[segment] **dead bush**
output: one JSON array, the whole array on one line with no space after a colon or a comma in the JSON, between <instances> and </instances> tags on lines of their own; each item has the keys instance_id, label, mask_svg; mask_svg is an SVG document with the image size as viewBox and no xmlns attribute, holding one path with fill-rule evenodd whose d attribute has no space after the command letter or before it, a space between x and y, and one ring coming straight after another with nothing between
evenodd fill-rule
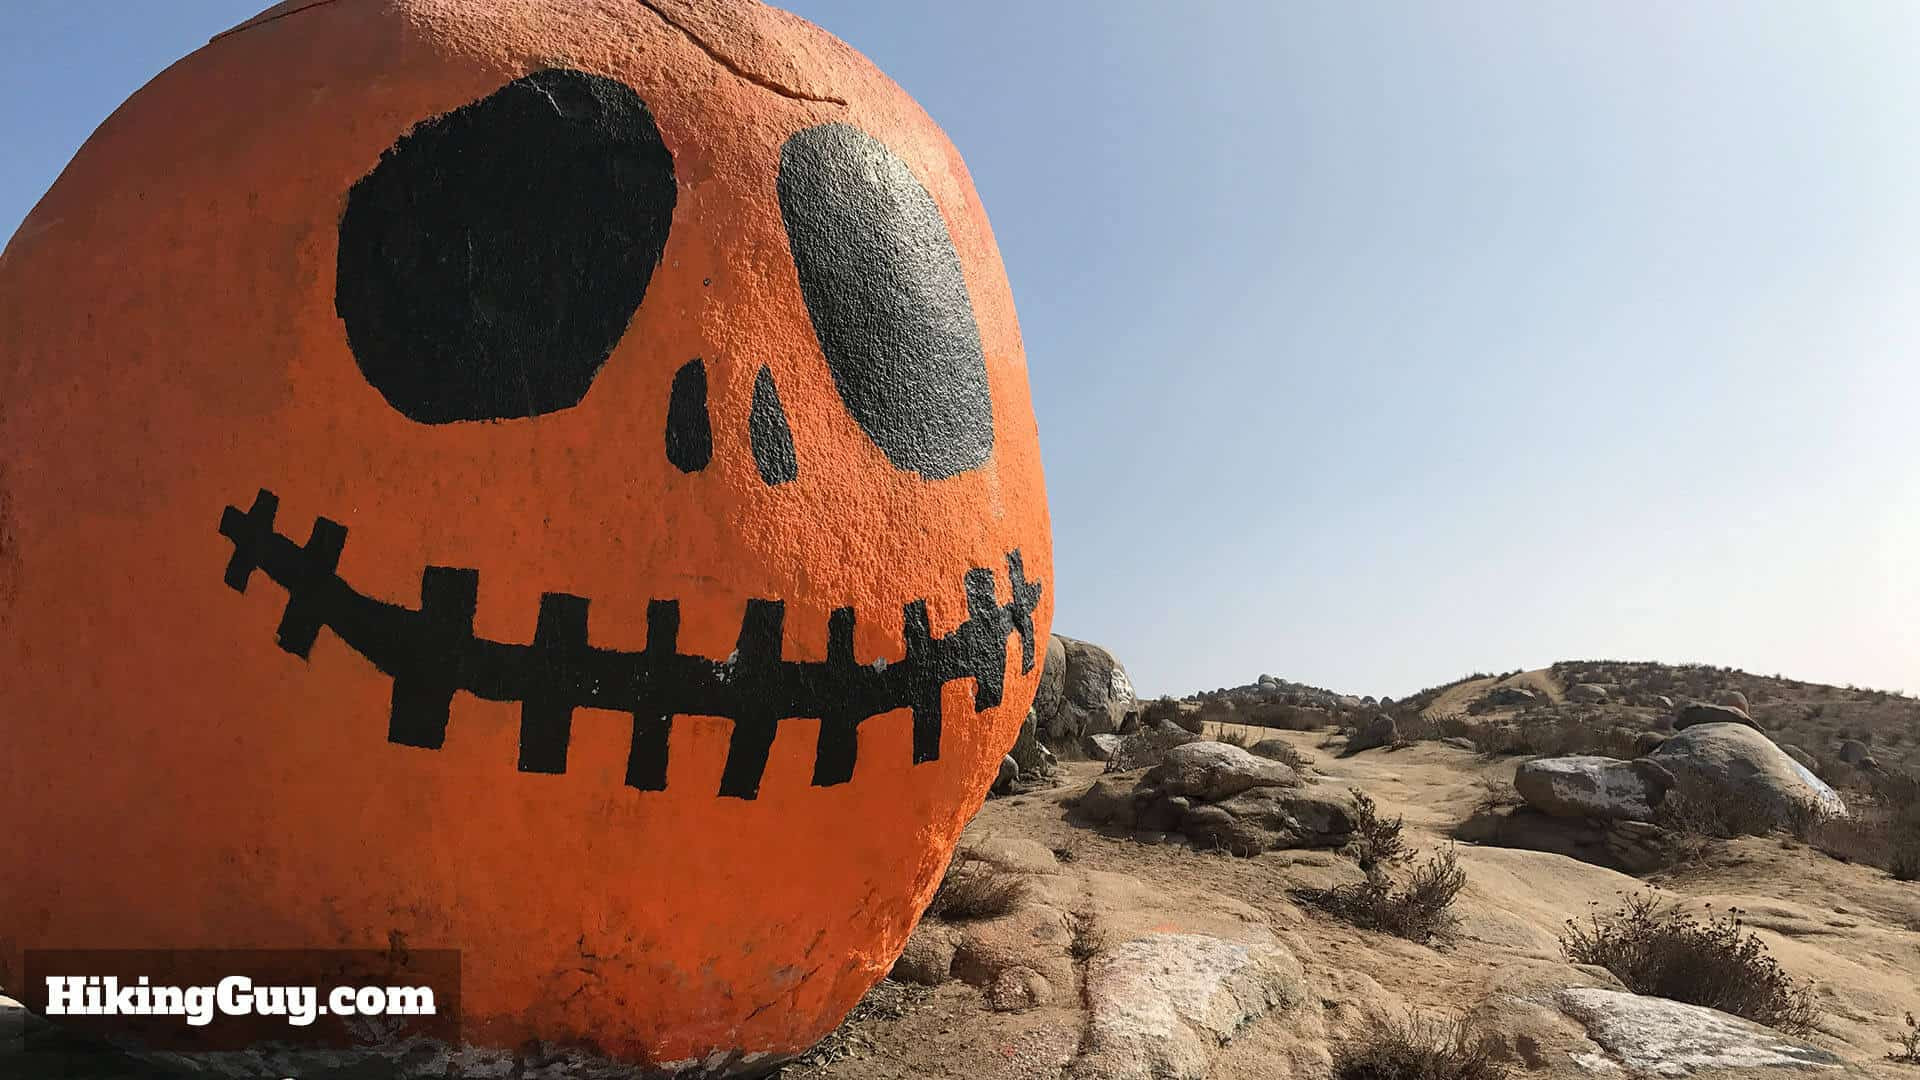
<instances>
[{"instance_id":1,"label":"dead bush","mask_svg":"<svg viewBox=\"0 0 1920 1080\"><path fill-rule=\"evenodd\" d=\"M1703 921L1663 905L1650 893L1628 899L1620 909L1606 915L1592 914L1586 927L1570 919L1561 938L1561 949L1570 962L1600 965L1614 974L1631 991L1708 1007L1741 1016L1791 1035L1809 1032L1819 1012L1810 984L1791 977L1770 954L1758 937L1745 929L1736 910Z\"/></svg>"},{"instance_id":2,"label":"dead bush","mask_svg":"<svg viewBox=\"0 0 1920 1080\"><path fill-rule=\"evenodd\" d=\"M1920 1021L1916 1021L1914 1014L1909 1010L1905 1015L1905 1031L1898 1038L1898 1049L1887 1054L1888 1060L1905 1064L1920 1064Z\"/></svg>"},{"instance_id":3,"label":"dead bush","mask_svg":"<svg viewBox=\"0 0 1920 1080\"><path fill-rule=\"evenodd\" d=\"M1348 850L1363 871L1371 872L1410 859L1413 853L1401 836L1404 818L1383 819L1379 814L1375 802L1364 792L1357 788L1349 788L1355 804L1353 839L1349 843Z\"/></svg>"},{"instance_id":4,"label":"dead bush","mask_svg":"<svg viewBox=\"0 0 1920 1080\"><path fill-rule=\"evenodd\" d=\"M1500 1058L1495 1040L1466 1023L1428 1020L1411 1015L1405 1019L1383 1018L1369 1027L1363 1039L1343 1045L1333 1058L1333 1080L1506 1080L1511 1070Z\"/></svg>"},{"instance_id":5,"label":"dead bush","mask_svg":"<svg viewBox=\"0 0 1920 1080\"><path fill-rule=\"evenodd\" d=\"M1004 871L990 863L962 855L950 865L927 910L929 915L951 922L998 917L1014 910L1029 890L1024 877Z\"/></svg>"},{"instance_id":6,"label":"dead bush","mask_svg":"<svg viewBox=\"0 0 1920 1080\"><path fill-rule=\"evenodd\" d=\"M1244 748L1250 745L1251 741L1249 737L1243 729L1237 728L1230 729L1224 726L1220 726L1212 737L1214 741L1237 747Z\"/></svg>"},{"instance_id":7,"label":"dead bush","mask_svg":"<svg viewBox=\"0 0 1920 1080\"><path fill-rule=\"evenodd\" d=\"M1465 873L1458 865L1454 849L1451 844L1408 873L1405 885L1398 885L1384 868L1375 867L1363 881L1323 889L1295 890L1294 896L1350 924L1424 943L1450 929L1457 918L1450 908L1466 883Z\"/></svg>"},{"instance_id":8,"label":"dead bush","mask_svg":"<svg viewBox=\"0 0 1920 1080\"><path fill-rule=\"evenodd\" d=\"M1811 834L1811 818L1756 793L1754 788L1716 781L1702 775L1693 779L1684 790L1671 790L1656 809L1655 823L1681 835L1717 839L1729 839L1745 836L1764 836L1786 827L1796 816L1804 818L1799 835Z\"/></svg>"}]
</instances>

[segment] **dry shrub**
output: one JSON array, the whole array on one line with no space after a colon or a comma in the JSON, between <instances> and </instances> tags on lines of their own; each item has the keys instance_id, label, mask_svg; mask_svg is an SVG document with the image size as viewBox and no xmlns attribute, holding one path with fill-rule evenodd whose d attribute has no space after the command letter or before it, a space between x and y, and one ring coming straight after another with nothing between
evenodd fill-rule
<instances>
[{"instance_id":1,"label":"dry shrub","mask_svg":"<svg viewBox=\"0 0 1920 1080\"><path fill-rule=\"evenodd\" d=\"M1586 927L1570 919L1561 938L1561 949L1570 962L1600 965L1614 974L1629 990L1730 1012L1791 1035L1809 1032L1819 1012L1810 983L1795 979L1774 960L1761 940L1743 927L1737 910L1703 921L1661 905L1651 893L1629 898L1621 908L1607 915L1592 914Z\"/></svg>"},{"instance_id":2,"label":"dry shrub","mask_svg":"<svg viewBox=\"0 0 1920 1080\"><path fill-rule=\"evenodd\" d=\"M1464 1023L1435 1021L1410 1016L1404 1020L1382 1018L1368 1028L1364 1040L1343 1045L1333 1058L1333 1080L1506 1080L1511 1070L1500 1060L1496 1040Z\"/></svg>"},{"instance_id":3,"label":"dry shrub","mask_svg":"<svg viewBox=\"0 0 1920 1080\"><path fill-rule=\"evenodd\" d=\"M1829 817L1814 822L1807 838L1812 847L1842 861L1880 867L1902 882L1920 880L1920 779L1892 769L1857 774L1864 787L1845 793L1852 812L1847 818Z\"/></svg>"},{"instance_id":4,"label":"dry shrub","mask_svg":"<svg viewBox=\"0 0 1920 1080\"><path fill-rule=\"evenodd\" d=\"M1718 781L1706 776L1693 777L1684 791L1676 789L1669 792L1656 810L1655 823L1680 835L1716 839L1730 839L1743 836L1765 836L1795 820L1803 821L1799 835L1810 833L1810 810L1789 808L1756 792L1754 788Z\"/></svg>"},{"instance_id":5,"label":"dry shrub","mask_svg":"<svg viewBox=\"0 0 1920 1080\"><path fill-rule=\"evenodd\" d=\"M1914 1014L1909 1010L1905 1015L1905 1031L1899 1037L1898 1042L1899 1048L1887 1055L1888 1060L1905 1064L1920 1064L1920 1021L1916 1021Z\"/></svg>"},{"instance_id":6,"label":"dry shrub","mask_svg":"<svg viewBox=\"0 0 1920 1080\"><path fill-rule=\"evenodd\" d=\"M1352 790L1356 805L1354 838L1347 848L1365 874L1364 880L1327 889L1298 889L1293 896L1355 926L1389 933L1423 943L1450 928L1455 920L1451 906L1467 882L1451 844L1406 874L1405 884L1396 883L1389 868L1412 860L1414 852L1401 838L1402 818L1381 819L1372 800L1361 791Z\"/></svg>"},{"instance_id":7,"label":"dry shrub","mask_svg":"<svg viewBox=\"0 0 1920 1080\"><path fill-rule=\"evenodd\" d=\"M998 917L1014 910L1028 892L1028 882L1019 875L1007 872L987 862L961 855L950 865L927 911L929 915L951 922Z\"/></svg>"},{"instance_id":8,"label":"dry shrub","mask_svg":"<svg viewBox=\"0 0 1920 1080\"><path fill-rule=\"evenodd\" d=\"M1280 743L1262 752L1262 756L1286 765L1297 772L1304 773L1308 766L1306 759L1290 744Z\"/></svg>"},{"instance_id":9,"label":"dry shrub","mask_svg":"<svg viewBox=\"0 0 1920 1080\"><path fill-rule=\"evenodd\" d=\"M1482 794L1475 808L1475 814L1493 814L1501 810L1524 805L1525 800L1519 795L1511 781L1495 777L1483 777L1479 782Z\"/></svg>"},{"instance_id":10,"label":"dry shrub","mask_svg":"<svg viewBox=\"0 0 1920 1080\"><path fill-rule=\"evenodd\" d=\"M1231 730L1223 726L1216 729L1216 733L1212 736L1213 740L1227 745L1244 748L1250 745L1251 741L1249 737L1243 729L1236 728Z\"/></svg>"}]
</instances>

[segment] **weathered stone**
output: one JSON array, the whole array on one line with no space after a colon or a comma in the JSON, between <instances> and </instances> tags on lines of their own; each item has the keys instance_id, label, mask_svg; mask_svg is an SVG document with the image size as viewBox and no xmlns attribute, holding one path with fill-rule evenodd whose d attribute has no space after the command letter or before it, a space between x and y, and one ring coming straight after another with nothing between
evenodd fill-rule
<instances>
[{"instance_id":1,"label":"weathered stone","mask_svg":"<svg viewBox=\"0 0 1920 1080\"><path fill-rule=\"evenodd\" d=\"M1830 814L1844 815L1848 812L1841 797L1815 774L1788 755L1758 730L1734 722L1694 725L1675 734L1644 761L1658 762L1668 768L1676 778L1676 789L1685 792L1713 788L1743 792L1770 801L1782 809L1810 800Z\"/></svg>"},{"instance_id":2,"label":"weathered stone","mask_svg":"<svg viewBox=\"0 0 1920 1080\"><path fill-rule=\"evenodd\" d=\"M1081 819L1094 824L1108 824L1129 828L1135 824L1135 812L1132 786L1102 777L1094 780L1087 790L1075 800L1074 810Z\"/></svg>"},{"instance_id":3,"label":"weathered stone","mask_svg":"<svg viewBox=\"0 0 1920 1080\"><path fill-rule=\"evenodd\" d=\"M1039 736L1043 741L1073 745L1086 735L1117 731L1129 713L1137 710L1138 704L1126 670L1108 651L1097 645L1055 634L1050 639L1034 706Z\"/></svg>"},{"instance_id":4,"label":"weathered stone","mask_svg":"<svg viewBox=\"0 0 1920 1080\"><path fill-rule=\"evenodd\" d=\"M1649 820L1675 780L1666 769L1643 758L1630 761L1598 756L1573 756L1526 761L1516 768L1514 788L1528 804L1551 816L1576 818Z\"/></svg>"},{"instance_id":5,"label":"weathered stone","mask_svg":"<svg viewBox=\"0 0 1920 1080\"><path fill-rule=\"evenodd\" d=\"M1748 699L1744 693L1738 690L1723 690L1715 694L1715 703L1735 708L1744 713L1751 714L1751 709Z\"/></svg>"},{"instance_id":6,"label":"weathered stone","mask_svg":"<svg viewBox=\"0 0 1920 1080\"><path fill-rule=\"evenodd\" d=\"M1129 941L1100 952L1090 960L1085 982L1089 1018L1085 1051L1068 1074L1075 1080L1202 1080L1210 1070L1212 1049L1229 1041L1242 1026L1274 1008L1298 1001L1303 995L1300 963L1278 942L1236 942L1200 933L1157 934Z\"/></svg>"},{"instance_id":7,"label":"weathered stone","mask_svg":"<svg viewBox=\"0 0 1920 1080\"><path fill-rule=\"evenodd\" d=\"M1113 733L1097 733L1084 736L1081 741L1081 750L1089 760L1107 761L1124 737Z\"/></svg>"},{"instance_id":8,"label":"weathered stone","mask_svg":"<svg viewBox=\"0 0 1920 1080\"><path fill-rule=\"evenodd\" d=\"M1169 749L1199 740L1199 736L1171 724L1140 731L1125 737L1113 748L1108 759L1108 771L1125 771L1157 765Z\"/></svg>"},{"instance_id":9,"label":"weathered stone","mask_svg":"<svg viewBox=\"0 0 1920 1080\"><path fill-rule=\"evenodd\" d=\"M1724 705L1693 702L1681 709L1674 723L1675 731L1684 730L1700 724L1729 723L1741 724L1757 730L1763 729L1742 709Z\"/></svg>"},{"instance_id":10,"label":"weathered stone","mask_svg":"<svg viewBox=\"0 0 1920 1080\"><path fill-rule=\"evenodd\" d=\"M1249 753L1260 757L1283 762L1288 762L1297 757L1306 762L1306 756L1295 750L1290 742L1280 737L1269 737L1260 740L1247 748Z\"/></svg>"},{"instance_id":11,"label":"weathered stone","mask_svg":"<svg viewBox=\"0 0 1920 1080\"><path fill-rule=\"evenodd\" d=\"M1231 822L1223 825L1210 815L1203 819L1190 812L1181 827L1197 846L1220 846L1241 855L1255 851L1303 847L1336 847L1348 842L1354 826L1352 805L1348 797L1314 790L1266 787L1249 790L1212 806L1228 814Z\"/></svg>"},{"instance_id":12,"label":"weathered stone","mask_svg":"<svg viewBox=\"0 0 1920 1080\"><path fill-rule=\"evenodd\" d=\"M1561 990L1553 996L1561 1011L1584 1027L1588 1037L1629 1073L1677 1078L1702 1070L1777 1068L1811 1069L1843 1067L1843 1060L1826 1051L1787 1039L1777 1032L1735 1016L1699 1006L1611 989L1584 987Z\"/></svg>"},{"instance_id":13,"label":"weathered stone","mask_svg":"<svg viewBox=\"0 0 1920 1080\"><path fill-rule=\"evenodd\" d=\"M1863 761L1872 757L1871 749L1862 741L1850 739L1842 742L1838 751L1838 757L1843 763L1851 765L1858 765Z\"/></svg>"},{"instance_id":14,"label":"weathered stone","mask_svg":"<svg viewBox=\"0 0 1920 1080\"><path fill-rule=\"evenodd\" d=\"M1542 703L1544 699L1542 695L1530 688L1516 685L1494 686L1482 699L1487 706L1496 708L1525 707Z\"/></svg>"},{"instance_id":15,"label":"weathered stone","mask_svg":"<svg viewBox=\"0 0 1920 1080\"><path fill-rule=\"evenodd\" d=\"M955 947L946 926L932 919L923 919L909 938L905 949L893 965L890 976L898 980L932 986L941 984L950 978Z\"/></svg>"},{"instance_id":16,"label":"weathered stone","mask_svg":"<svg viewBox=\"0 0 1920 1080\"><path fill-rule=\"evenodd\" d=\"M1668 736L1664 733L1648 731L1642 733L1635 738L1634 749L1637 756L1644 756L1658 749L1666 740Z\"/></svg>"},{"instance_id":17,"label":"weathered stone","mask_svg":"<svg viewBox=\"0 0 1920 1080\"><path fill-rule=\"evenodd\" d=\"M1399 735L1397 724L1392 716L1381 713L1360 724L1349 738L1346 745L1346 752L1350 754L1390 745L1398 741Z\"/></svg>"},{"instance_id":18,"label":"weathered stone","mask_svg":"<svg viewBox=\"0 0 1920 1080\"><path fill-rule=\"evenodd\" d=\"M1054 996L1052 985L1047 978L1030 968L1017 966L1002 971L983 991L984 1000L991 1009L997 1012L1018 1011L1050 1003Z\"/></svg>"},{"instance_id":19,"label":"weathered stone","mask_svg":"<svg viewBox=\"0 0 1920 1080\"><path fill-rule=\"evenodd\" d=\"M1609 701L1611 697L1608 686L1592 683L1580 683L1569 688L1566 693L1567 699L1574 702L1589 704L1603 704Z\"/></svg>"},{"instance_id":20,"label":"weathered stone","mask_svg":"<svg viewBox=\"0 0 1920 1080\"><path fill-rule=\"evenodd\" d=\"M1188 796L1207 802L1218 802L1255 787L1299 786L1300 777L1288 766L1253 754L1242 748L1218 742L1196 741L1166 750L1161 762L1148 772L1143 782L1164 794Z\"/></svg>"},{"instance_id":21,"label":"weathered stone","mask_svg":"<svg viewBox=\"0 0 1920 1080\"><path fill-rule=\"evenodd\" d=\"M1192 802L1185 797L1162 795L1154 799L1138 814L1136 827L1143 831L1171 832L1178 830Z\"/></svg>"},{"instance_id":22,"label":"weathered stone","mask_svg":"<svg viewBox=\"0 0 1920 1080\"><path fill-rule=\"evenodd\" d=\"M1453 748L1468 751L1477 751L1478 747L1472 740L1464 736L1450 736L1438 740L1440 744Z\"/></svg>"},{"instance_id":23,"label":"weathered stone","mask_svg":"<svg viewBox=\"0 0 1920 1080\"><path fill-rule=\"evenodd\" d=\"M1781 750L1809 771L1817 775L1819 770L1817 759L1796 744L1780 743L1779 746Z\"/></svg>"},{"instance_id":24,"label":"weathered stone","mask_svg":"<svg viewBox=\"0 0 1920 1080\"><path fill-rule=\"evenodd\" d=\"M1011 790L1012 786L1020 777L1020 769L1018 763L1011 755L1006 755L1002 760L995 780L992 786L992 791L996 794L1004 794Z\"/></svg>"}]
</instances>

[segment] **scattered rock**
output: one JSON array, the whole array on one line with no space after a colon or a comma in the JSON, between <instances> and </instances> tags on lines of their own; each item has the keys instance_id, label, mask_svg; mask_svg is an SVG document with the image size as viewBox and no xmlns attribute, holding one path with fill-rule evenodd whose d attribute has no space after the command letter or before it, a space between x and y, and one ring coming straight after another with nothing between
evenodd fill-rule
<instances>
[{"instance_id":1,"label":"scattered rock","mask_svg":"<svg viewBox=\"0 0 1920 1080\"><path fill-rule=\"evenodd\" d=\"M1676 731L1703 724L1728 723L1742 724L1757 730L1762 730L1745 710L1726 705L1710 704L1695 702L1683 707L1675 719L1674 727Z\"/></svg>"},{"instance_id":2,"label":"scattered rock","mask_svg":"<svg viewBox=\"0 0 1920 1080\"><path fill-rule=\"evenodd\" d=\"M1400 739L1397 724L1391 715L1380 713L1359 725L1346 743L1346 753L1351 754L1394 744Z\"/></svg>"},{"instance_id":3,"label":"scattered rock","mask_svg":"<svg viewBox=\"0 0 1920 1080\"><path fill-rule=\"evenodd\" d=\"M1643 757L1654 752L1666 741L1668 735L1662 732L1646 731L1636 737L1634 747L1635 755Z\"/></svg>"},{"instance_id":4,"label":"scattered rock","mask_svg":"<svg viewBox=\"0 0 1920 1080\"><path fill-rule=\"evenodd\" d=\"M1439 740L1440 744L1463 750L1477 752L1478 747L1472 740L1464 736L1449 736Z\"/></svg>"},{"instance_id":5,"label":"scattered rock","mask_svg":"<svg viewBox=\"0 0 1920 1080\"><path fill-rule=\"evenodd\" d=\"M1580 683L1567 690L1566 694L1567 700L1587 704L1605 704L1611 699L1610 688L1602 684Z\"/></svg>"},{"instance_id":6,"label":"scattered rock","mask_svg":"<svg viewBox=\"0 0 1920 1080\"><path fill-rule=\"evenodd\" d=\"M1094 824L1109 824L1125 828L1133 828L1136 819L1132 787L1105 777L1094 780L1086 792L1073 801L1074 810L1081 819Z\"/></svg>"},{"instance_id":7,"label":"scattered rock","mask_svg":"<svg viewBox=\"0 0 1920 1080\"><path fill-rule=\"evenodd\" d=\"M1262 739L1247 748L1249 753L1272 760L1282 761L1291 765L1296 761L1303 766L1312 764L1314 760L1313 756L1298 750L1288 740L1276 736Z\"/></svg>"},{"instance_id":8,"label":"scattered rock","mask_svg":"<svg viewBox=\"0 0 1920 1080\"><path fill-rule=\"evenodd\" d=\"M1081 750L1089 760L1104 761L1109 759L1124 737L1113 733L1097 733L1084 736L1081 741Z\"/></svg>"},{"instance_id":9,"label":"scattered rock","mask_svg":"<svg viewBox=\"0 0 1920 1080\"><path fill-rule=\"evenodd\" d=\"M1255 787L1299 786L1301 778L1289 766L1253 754L1239 747L1213 741L1197 741L1169 749L1160 763L1147 772L1142 784L1156 788L1162 796L1185 796L1208 802L1218 802Z\"/></svg>"},{"instance_id":10,"label":"scattered rock","mask_svg":"<svg viewBox=\"0 0 1920 1080\"><path fill-rule=\"evenodd\" d=\"M1296 848L1341 847L1351 839L1354 823L1354 808L1347 797L1308 790L1265 787L1252 789L1218 803L1190 809L1181 824L1181 830L1198 848L1216 847L1241 856L1251 856L1266 851Z\"/></svg>"},{"instance_id":11,"label":"scattered rock","mask_svg":"<svg viewBox=\"0 0 1920 1080\"><path fill-rule=\"evenodd\" d=\"M1779 746L1781 750L1809 771L1818 775L1818 764L1816 759L1806 751L1795 744L1781 743Z\"/></svg>"},{"instance_id":12,"label":"scattered rock","mask_svg":"<svg viewBox=\"0 0 1920 1080\"><path fill-rule=\"evenodd\" d=\"M1747 697L1743 692L1736 690L1722 690L1715 695L1715 703L1732 707L1750 715L1751 709Z\"/></svg>"},{"instance_id":13,"label":"scattered rock","mask_svg":"<svg viewBox=\"0 0 1920 1080\"><path fill-rule=\"evenodd\" d=\"M1057 774L1057 758L1038 738L1037 714L1030 707L1014 746L1009 752L1019 770L1019 778L1035 786L1054 779Z\"/></svg>"},{"instance_id":14,"label":"scattered rock","mask_svg":"<svg viewBox=\"0 0 1920 1080\"><path fill-rule=\"evenodd\" d=\"M1209 1074L1213 1048L1227 1043L1243 1025L1277 1007L1297 1002L1302 996L1302 970L1296 958L1276 941L1236 942L1201 933L1156 934L1122 943L1091 958L1085 979L1089 1013L1086 1051L1068 1074L1076 1080L1201 1080Z\"/></svg>"},{"instance_id":15,"label":"scattered rock","mask_svg":"<svg viewBox=\"0 0 1920 1080\"><path fill-rule=\"evenodd\" d=\"M1481 700L1488 707L1500 708L1517 707L1523 708L1545 703L1546 698L1538 692L1528 687L1515 685L1494 686Z\"/></svg>"},{"instance_id":16,"label":"scattered rock","mask_svg":"<svg viewBox=\"0 0 1920 1080\"><path fill-rule=\"evenodd\" d=\"M1838 757L1843 763L1856 766L1869 759L1873 756L1870 748L1862 741L1849 739L1841 743L1838 752Z\"/></svg>"},{"instance_id":17,"label":"scattered rock","mask_svg":"<svg viewBox=\"0 0 1920 1080\"><path fill-rule=\"evenodd\" d=\"M1020 777L1020 771L1019 764L1010 754L1003 758L991 791L996 794L1004 794L1009 792Z\"/></svg>"},{"instance_id":18,"label":"scattered rock","mask_svg":"<svg viewBox=\"0 0 1920 1080\"><path fill-rule=\"evenodd\" d=\"M983 995L988 1007L997 1012L1019 1011L1050 1003L1054 996L1053 987L1045 977L1029 968L1017 966L1002 971L985 989Z\"/></svg>"},{"instance_id":19,"label":"scattered rock","mask_svg":"<svg viewBox=\"0 0 1920 1080\"><path fill-rule=\"evenodd\" d=\"M1112 772L1127 771L1159 764L1167 751L1175 747L1198 741L1200 737L1175 725L1165 724L1157 727L1147 728L1122 738L1112 749L1107 760L1107 769Z\"/></svg>"},{"instance_id":20,"label":"scattered rock","mask_svg":"<svg viewBox=\"0 0 1920 1080\"><path fill-rule=\"evenodd\" d=\"M1514 782L1515 789L1528 804L1552 816L1616 820L1649 821L1675 779L1667 769L1645 758L1628 761L1598 756L1571 756L1527 761L1517 767Z\"/></svg>"},{"instance_id":21,"label":"scattered rock","mask_svg":"<svg viewBox=\"0 0 1920 1080\"><path fill-rule=\"evenodd\" d=\"M1833 814L1846 815L1845 803L1833 789L1754 728L1734 723L1712 723L1690 726L1672 736L1656 751L1643 760L1663 764L1676 777L1676 787L1682 792L1699 783L1753 793L1755 797L1771 800L1781 807L1811 799Z\"/></svg>"},{"instance_id":22,"label":"scattered rock","mask_svg":"<svg viewBox=\"0 0 1920 1080\"><path fill-rule=\"evenodd\" d=\"M1197 703L1163 697L1147 704L1139 710L1139 722L1146 727L1161 723L1172 724L1197 735L1204 734L1204 721L1201 714L1201 706Z\"/></svg>"},{"instance_id":23,"label":"scattered rock","mask_svg":"<svg viewBox=\"0 0 1920 1080\"><path fill-rule=\"evenodd\" d=\"M1091 643L1052 634L1034 704L1039 739L1050 743L1074 745L1087 734L1115 732L1138 706L1132 685L1123 666L1107 650Z\"/></svg>"},{"instance_id":24,"label":"scattered rock","mask_svg":"<svg viewBox=\"0 0 1920 1080\"><path fill-rule=\"evenodd\" d=\"M1683 1077L1698 1070L1745 1069L1765 1067L1807 1069L1842 1067L1842 1060L1829 1052L1789 1040L1777 1032L1732 1015L1699 1006L1611 989L1585 987L1560 990L1554 997L1561 1011L1584 1026L1587 1036L1628 1072L1666 1077Z\"/></svg>"}]
</instances>

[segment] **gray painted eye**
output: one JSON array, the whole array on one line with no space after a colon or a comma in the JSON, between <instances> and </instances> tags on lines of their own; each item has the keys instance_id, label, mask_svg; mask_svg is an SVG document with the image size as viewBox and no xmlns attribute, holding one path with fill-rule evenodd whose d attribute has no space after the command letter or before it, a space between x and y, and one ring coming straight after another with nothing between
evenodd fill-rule
<instances>
[{"instance_id":1,"label":"gray painted eye","mask_svg":"<svg viewBox=\"0 0 1920 1080\"><path fill-rule=\"evenodd\" d=\"M980 336L956 250L937 206L906 165L879 141L848 124L824 124L795 133L783 146L777 193L803 296L839 395L851 415L896 468L939 480L981 467L991 456L994 438L992 408Z\"/></svg>"}]
</instances>

